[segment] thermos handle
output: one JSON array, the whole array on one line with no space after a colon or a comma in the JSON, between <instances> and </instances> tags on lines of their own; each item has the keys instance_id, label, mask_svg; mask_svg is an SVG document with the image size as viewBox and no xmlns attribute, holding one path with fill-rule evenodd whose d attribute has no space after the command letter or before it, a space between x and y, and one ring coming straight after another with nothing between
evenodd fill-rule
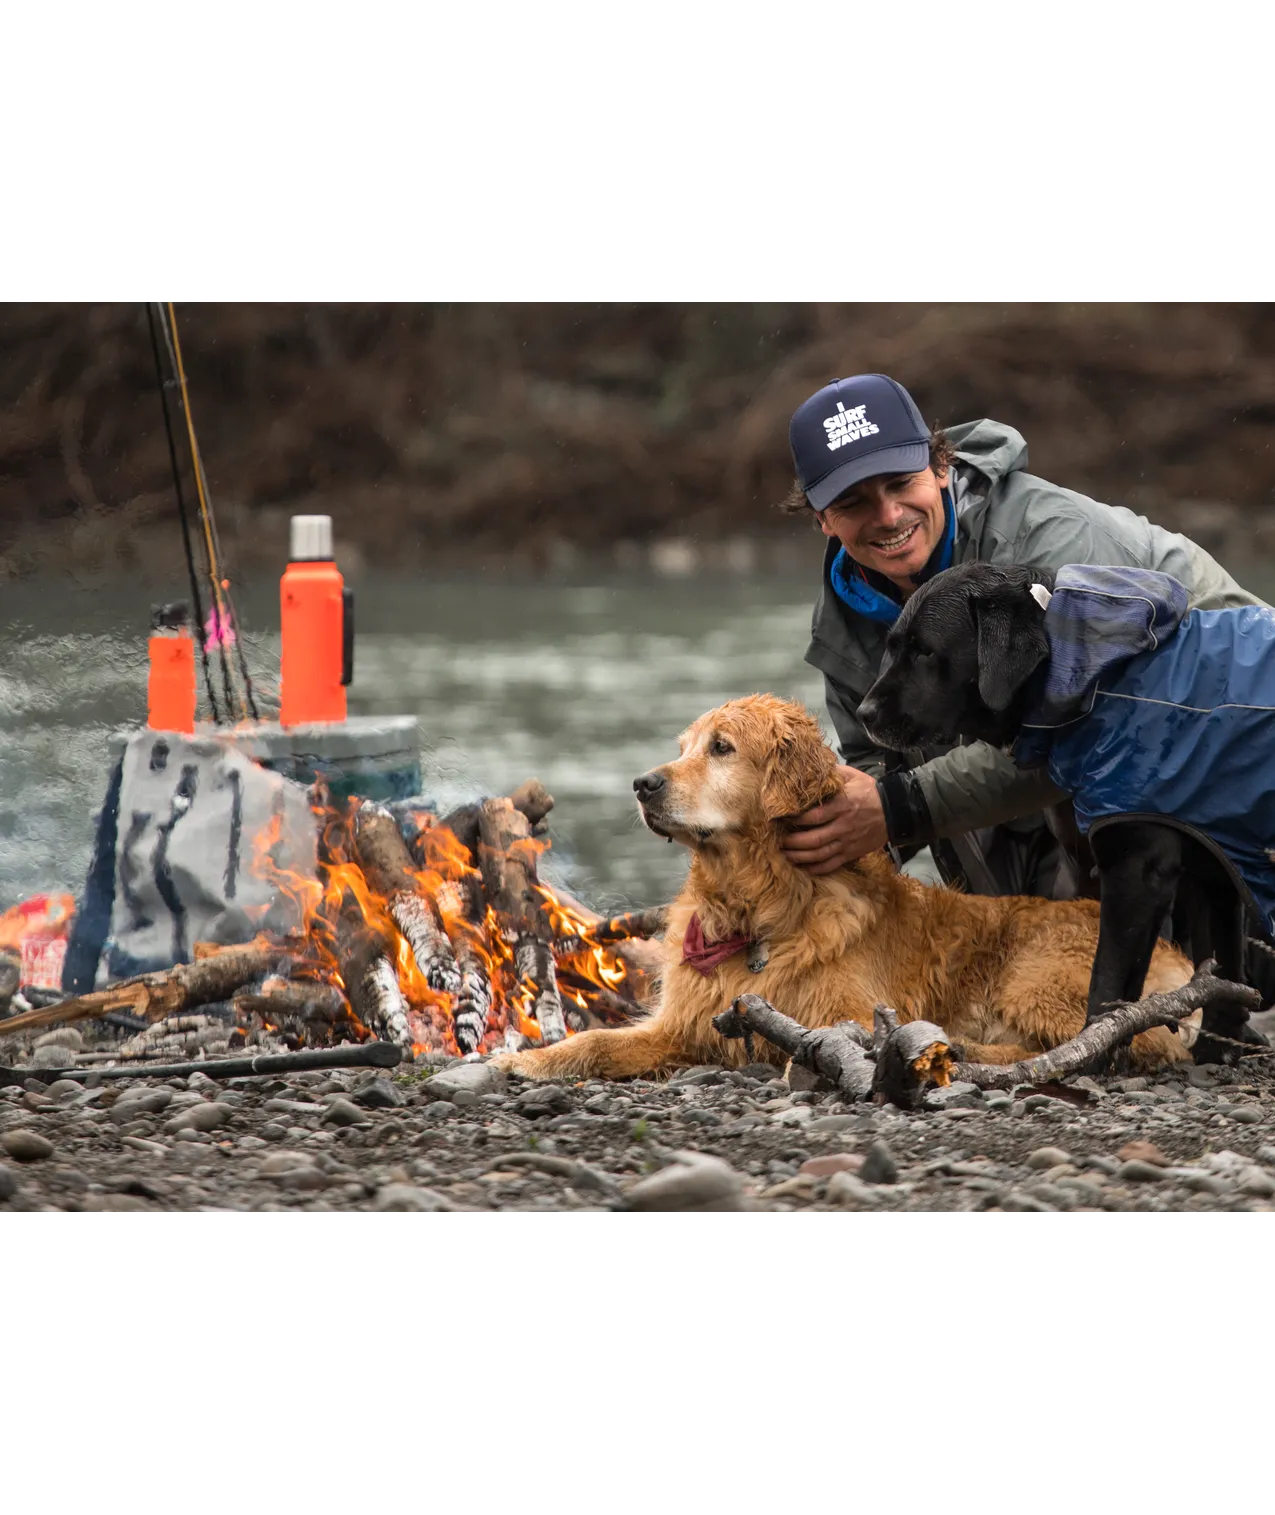
<instances>
[{"instance_id":1,"label":"thermos handle","mask_svg":"<svg viewBox=\"0 0 1275 1515\"><path fill-rule=\"evenodd\" d=\"M340 682L342 686L349 686L353 679L354 649L354 597L352 589L345 587L342 592L343 637L342 648L342 672Z\"/></svg>"}]
</instances>

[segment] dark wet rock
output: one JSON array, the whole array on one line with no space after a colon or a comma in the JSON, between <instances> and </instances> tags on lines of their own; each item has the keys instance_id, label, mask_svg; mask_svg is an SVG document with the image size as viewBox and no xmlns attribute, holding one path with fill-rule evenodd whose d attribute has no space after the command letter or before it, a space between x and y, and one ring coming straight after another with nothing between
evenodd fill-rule
<instances>
[{"instance_id":1,"label":"dark wet rock","mask_svg":"<svg viewBox=\"0 0 1275 1515\"><path fill-rule=\"evenodd\" d=\"M889 1146L879 1138L870 1143L858 1176L865 1184L893 1185L898 1182L898 1166Z\"/></svg>"}]
</instances>

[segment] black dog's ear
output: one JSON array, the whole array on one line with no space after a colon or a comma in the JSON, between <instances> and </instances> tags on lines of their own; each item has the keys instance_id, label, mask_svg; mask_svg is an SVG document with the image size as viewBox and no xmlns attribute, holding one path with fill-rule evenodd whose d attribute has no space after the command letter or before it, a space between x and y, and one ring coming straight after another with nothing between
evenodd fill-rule
<instances>
[{"instance_id":1,"label":"black dog's ear","mask_svg":"<svg viewBox=\"0 0 1275 1515\"><path fill-rule=\"evenodd\" d=\"M987 708L999 713L1007 709L1018 691L1048 652L1048 641L1043 628L1043 610L1026 590L1005 588L974 601L977 637L979 695Z\"/></svg>"}]
</instances>

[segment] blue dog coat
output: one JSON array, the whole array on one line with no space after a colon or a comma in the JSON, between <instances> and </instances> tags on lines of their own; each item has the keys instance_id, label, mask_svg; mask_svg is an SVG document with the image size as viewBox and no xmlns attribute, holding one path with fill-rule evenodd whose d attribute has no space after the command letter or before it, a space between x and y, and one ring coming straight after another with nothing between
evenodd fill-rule
<instances>
[{"instance_id":1,"label":"blue dog coat","mask_svg":"<svg viewBox=\"0 0 1275 1515\"><path fill-rule=\"evenodd\" d=\"M1170 576L1136 568L1069 565L1060 570L1043 620L1050 645L1049 661L1030 687L1026 719L1011 754L1022 767L1047 763L1051 780L1071 793L1080 831L1117 819L1162 819L1199 838L1226 864L1270 934L1275 934L1275 611L1262 607L1188 611L1186 589Z\"/></svg>"}]
</instances>

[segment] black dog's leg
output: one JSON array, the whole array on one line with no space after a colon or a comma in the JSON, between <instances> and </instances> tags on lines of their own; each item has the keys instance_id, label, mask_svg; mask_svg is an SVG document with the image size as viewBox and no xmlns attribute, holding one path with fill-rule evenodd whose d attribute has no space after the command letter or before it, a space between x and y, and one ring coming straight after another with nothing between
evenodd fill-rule
<instances>
[{"instance_id":1,"label":"black dog's leg","mask_svg":"<svg viewBox=\"0 0 1275 1515\"><path fill-rule=\"evenodd\" d=\"M1100 876L1100 917L1099 940L1091 976L1087 1013L1087 1024L1102 1017L1113 1002L1139 999L1156 941L1173 905L1182 865L1180 835L1170 828L1137 822L1126 822L1107 826L1094 834L1091 841Z\"/></svg>"},{"instance_id":2,"label":"black dog's leg","mask_svg":"<svg viewBox=\"0 0 1275 1515\"><path fill-rule=\"evenodd\" d=\"M1217 876L1208 892L1209 952L1218 962L1217 974L1221 978L1240 983L1245 983L1245 933L1244 908L1233 887L1214 863L1211 869ZM1239 1048L1227 1043L1244 1042L1265 1048L1266 1040L1249 1026L1249 1009L1241 1002L1212 1002L1204 1011L1200 1031L1193 1049L1193 1057L1197 1063L1237 1063L1241 1054Z\"/></svg>"}]
</instances>

